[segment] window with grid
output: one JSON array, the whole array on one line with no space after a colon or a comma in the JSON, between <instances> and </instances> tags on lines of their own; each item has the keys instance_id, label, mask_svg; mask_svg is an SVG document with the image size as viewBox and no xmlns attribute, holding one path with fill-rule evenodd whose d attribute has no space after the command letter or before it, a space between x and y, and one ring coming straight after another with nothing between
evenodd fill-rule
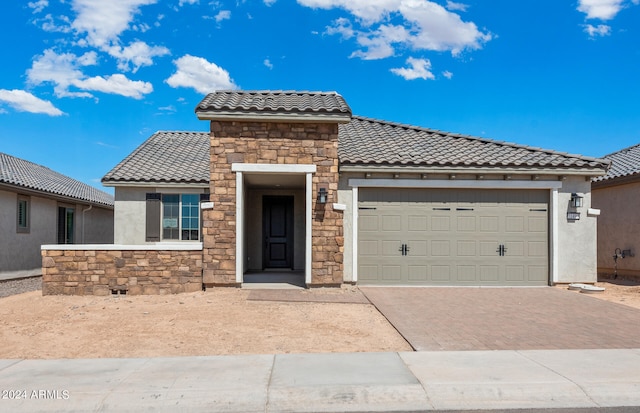
<instances>
[{"instance_id":1,"label":"window with grid","mask_svg":"<svg viewBox=\"0 0 640 413\"><path fill-rule=\"evenodd\" d=\"M22 196L18 196L17 205L17 233L28 233L30 224L29 207L29 197Z\"/></svg>"},{"instance_id":2,"label":"window with grid","mask_svg":"<svg viewBox=\"0 0 640 413\"><path fill-rule=\"evenodd\" d=\"M192 240L196 241L200 239L200 211L199 204L200 196L197 194L162 194L162 240Z\"/></svg>"}]
</instances>

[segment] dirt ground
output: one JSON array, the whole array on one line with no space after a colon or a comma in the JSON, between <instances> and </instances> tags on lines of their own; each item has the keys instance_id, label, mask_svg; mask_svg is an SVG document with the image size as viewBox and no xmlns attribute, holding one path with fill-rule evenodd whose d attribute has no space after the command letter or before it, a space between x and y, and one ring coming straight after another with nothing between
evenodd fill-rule
<instances>
[{"instance_id":1,"label":"dirt ground","mask_svg":"<svg viewBox=\"0 0 640 413\"><path fill-rule=\"evenodd\" d=\"M310 300L301 302L271 301L250 299L251 290L228 288L211 289L205 292L163 296L112 296L106 297L42 296L40 290L0 299L0 359L23 358L36 359L134 357L319 352L411 351L411 347L371 304L355 303L315 302L362 298L357 287L338 289L303 290L299 293ZM622 281L596 283L606 288L605 293L589 295L595 299L603 299L640 309L640 284Z\"/></svg>"}]
</instances>

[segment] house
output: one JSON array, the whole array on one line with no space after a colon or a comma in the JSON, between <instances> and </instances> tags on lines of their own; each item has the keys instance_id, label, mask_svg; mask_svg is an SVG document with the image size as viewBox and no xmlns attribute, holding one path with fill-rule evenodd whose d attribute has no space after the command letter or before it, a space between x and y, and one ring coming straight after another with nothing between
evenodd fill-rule
<instances>
[{"instance_id":1,"label":"house","mask_svg":"<svg viewBox=\"0 0 640 413\"><path fill-rule=\"evenodd\" d=\"M48 244L113 243L113 199L111 195L40 165L0 152L0 273L19 272L27 275L40 272L42 262L41 253L41 245Z\"/></svg>"},{"instance_id":2,"label":"house","mask_svg":"<svg viewBox=\"0 0 640 413\"><path fill-rule=\"evenodd\" d=\"M597 271L600 276L609 278L613 276L640 279L640 257L635 257L640 246L640 215L638 211L638 203L640 199L640 145L635 145L603 157L611 161L611 167L605 175L594 178L592 184L592 205L602 211L601 215L598 220L598 233L597 242L598 246Z\"/></svg>"},{"instance_id":3,"label":"house","mask_svg":"<svg viewBox=\"0 0 640 413\"><path fill-rule=\"evenodd\" d=\"M243 284L249 274L260 273L263 281L285 270L299 275L307 286L342 284L516 286L596 281L596 215L591 208L591 178L605 175L610 161L355 116L341 95L331 92L217 91L206 96L195 109L198 118L210 123L210 132L157 132L103 178L103 184L115 188L115 244L165 248L178 244L201 249L203 286Z\"/></svg>"}]
</instances>

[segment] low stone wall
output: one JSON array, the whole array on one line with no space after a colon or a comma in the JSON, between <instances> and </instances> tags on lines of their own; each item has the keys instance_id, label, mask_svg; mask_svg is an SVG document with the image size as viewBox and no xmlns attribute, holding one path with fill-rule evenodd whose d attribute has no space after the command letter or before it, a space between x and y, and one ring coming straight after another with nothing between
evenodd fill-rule
<instances>
[{"instance_id":1,"label":"low stone wall","mask_svg":"<svg viewBox=\"0 0 640 413\"><path fill-rule=\"evenodd\" d=\"M195 245L150 246L88 245L46 245L42 247L42 295L108 295L115 292L123 294L138 295L142 294L149 295L167 294L198 291L202 289L202 244Z\"/></svg>"}]
</instances>

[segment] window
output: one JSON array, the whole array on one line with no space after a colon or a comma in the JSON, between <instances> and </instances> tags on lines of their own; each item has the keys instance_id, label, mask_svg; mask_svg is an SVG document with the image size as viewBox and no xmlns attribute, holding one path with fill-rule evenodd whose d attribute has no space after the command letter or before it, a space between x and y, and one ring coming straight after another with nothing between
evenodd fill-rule
<instances>
[{"instance_id":1,"label":"window","mask_svg":"<svg viewBox=\"0 0 640 413\"><path fill-rule=\"evenodd\" d=\"M30 201L29 197L25 196L18 195L17 204L17 233L29 233L30 229Z\"/></svg>"},{"instance_id":2,"label":"window","mask_svg":"<svg viewBox=\"0 0 640 413\"><path fill-rule=\"evenodd\" d=\"M200 239L200 209L199 207L200 195L196 194L162 194L162 240L191 240L196 241Z\"/></svg>"},{"instance_id":3,"label":"window","mask_svg":"<svg viewBox=\"0 0 640 413\"><path fill-rule=\"evenodd\" d=\"M64 207L58 207L58 244L74 244L74 208Z\"/></svg>"}]
</instances>

